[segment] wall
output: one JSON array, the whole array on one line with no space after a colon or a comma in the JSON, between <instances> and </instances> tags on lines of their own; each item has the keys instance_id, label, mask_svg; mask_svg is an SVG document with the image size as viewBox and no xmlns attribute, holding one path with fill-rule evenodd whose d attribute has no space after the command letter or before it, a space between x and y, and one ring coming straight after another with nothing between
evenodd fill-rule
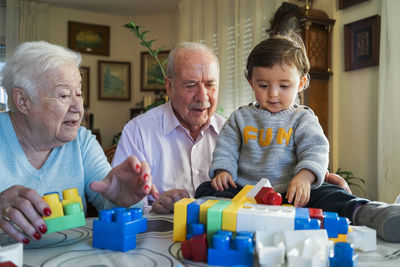
<instances>
[{"instance_id":1,"label":"wall","mask_svg":"<svg viewBox=\"0 0 400 267\"><path fill-rule=\"evenodd\" d=\"M324 10L330 17L336 20L333 33L332 59L333 75L331 80L330 103L331 170L336 171L339 166L344 170L352 171L355 176L362 177L366 182L365 186L367 197L371 199L377 199L377 104L379 71L377 66L360 69L347 72L344 71L344 25L373 15L380 14L381 5L380 0L371 0L348 8L343 10L338 10L337 5L337 1L325 0L316 0L313 7ZM353 193L359 194L361 192L353 187Z\"/></svg>"},{"instance_id":2,"label":"wall","mask_svg":"<svg viewBox=\"0 0 400 267\"><path fill-rule=\"evenodd\" d=\"M56 44L67 46L67 23L69 20L78 22L105 25L110 26L110 57L102 56L82 54L82 66L86 66L90 67L90 104L87 110L94 115L94 128L100 129L102 138L102 144L103 148L111 145L113 136L121 131L126 122L130 119L130 108L134 108L137 102L141 102L144 95L152 95L152 92L140 92L140 56L142 51L147 51L140 44L139 40L130 32L121 26L133 20L133 18L64 8L51 7L49 11L49 41ZM117 61L127 61L131 62L131 101L120 101L98 100L98 60ZM159 15L138 16L134 18L135 23L150 31L146 36L147 40L158 39L152 44L155 48L166 46L166 50L171 49L176 39L176 33L174 25L175 21L174 14L157 14Z\"/></svg>"}]
</instances>

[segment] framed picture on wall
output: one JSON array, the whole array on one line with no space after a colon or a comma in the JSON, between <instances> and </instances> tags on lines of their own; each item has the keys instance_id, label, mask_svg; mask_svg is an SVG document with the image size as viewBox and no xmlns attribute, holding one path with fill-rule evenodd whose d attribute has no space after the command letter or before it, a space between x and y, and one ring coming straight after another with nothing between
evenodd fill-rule
<instances>
[{"instance_id":1,"label":"framed picture on wall","mask_svg":"<svg viewBox=\"0 0 400 267\"><path fill-rule=\"evenodd\" d=\"M344 29L345 67L345 71L349 71L376 65L379 65L380 32L380 15L376 15L355 22L344 25Z\"/></svg>"},{"instance_id":2,"label":"framed picture on wall","mask_svg":"<svg viewBox=\"0 0 400 267\"><path fill-rule=\"evenodd\" d=\"M110 42L110 28L109 26L90 24L83 23L71 21L68 21L68 47L73 50L78 51L81 53L109 56Z\"/></svg>"},{"instance_id":3,"label":"framed picture on wall","mask_svg":"<svg viewBox=\"0 0 400 267\"><path fill-rule=\"evenodd\" d=\"M89 84L90 78L90 68L88 67L81 66L80 69L80 71L82 79L82 85L83 103L85 108L89 107L89 102L90 88Z\"/></svg>"},{"instance_id":4,"label":"framed picture on wall","mask_svg":"<svg viewBox=\"0 0 400 267\"><path fill-rule=\"evenodd\" d=\"M141 52L141 91L151 91L164 90L165 88L164 83L164 79L160 68L153 56L152 56L147 52ZM166 69L166 64L169 52L170 51L162 51L158 53L158 58L160 62L163 66L164 70Z\"/></svg>"},{"instance_id":5,"label":"framed picture on wall","mask_svg":"<svg viewBox=\"0 0 400 267\"><path fill-rule=\"evenodd\" d=\"M99 93L98 95L100 100L123 100L130 101L131 97L131 62L101 61L98 62Z\"/></svg>"},{"instance_id":6,"label":"framed picture on wall","mask_svg":"<svg viewBox=\"0 0 400 267\"><path fill-rule=\"evenodd\" d=\"M344 9L358 4L364 2L369 1L367 0L338 0L339 5L339 9Z\"/></svg>"}]
</instances>

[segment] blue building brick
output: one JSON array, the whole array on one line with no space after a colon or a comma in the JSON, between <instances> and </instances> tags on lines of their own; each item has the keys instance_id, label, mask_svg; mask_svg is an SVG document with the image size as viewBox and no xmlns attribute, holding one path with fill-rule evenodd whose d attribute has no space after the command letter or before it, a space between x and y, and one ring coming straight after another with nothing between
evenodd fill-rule
<instances>
[{"instance_id":1,"label":"blue building brick","mask_svg":"<svg viewBox=\"0 0 400 267\"><path fill-rule=\"evenodd\" d=\"M228 231L217 231L217 233L213 236L212 241L212 247L208 249L208 264L210 265L231 266L235 265L248 266L253 266L253 251L254 253L253 234L251 233L242 233L238 232L235 237Z\"/></svg>"},{"instance_id":2,"label":"blue building brick","mask_svg":"<svg viewBox=\"0 0 400 267\"><path fill-rule=\"evenodd\" d=\"M321 228L321 224L319 220L310 218L309 211L307 208L296 208L295 219L295 230L306 230L319 229Z\"/></svg>"},{"instance_id":3,"label":"blue building brick","mask_svg":"<svg viewBox=\"0 0 400 267\"><path fill-rule=\"evenodd\" d=\"M101 210L99 214L99 220L93 221L93 247L121 251L125 251L136 248L136 234L147 231L147 218L142 218L143 210L135 208L133 209L117 208L107 210Z\"/></svg>"},{"instance_id":4,"label":"blue building brick","mask_svg":"<svg viewBox=\"0 0 400 267\"><path fill-rule=\"evenodd\" d=\"M350 267L357 266L358 264L358 255L354 254L354 250L350 243L340 242L339 242L335 244L333 257L329 258L330 263L330 267Z\"/></svg>"}]
</instances>

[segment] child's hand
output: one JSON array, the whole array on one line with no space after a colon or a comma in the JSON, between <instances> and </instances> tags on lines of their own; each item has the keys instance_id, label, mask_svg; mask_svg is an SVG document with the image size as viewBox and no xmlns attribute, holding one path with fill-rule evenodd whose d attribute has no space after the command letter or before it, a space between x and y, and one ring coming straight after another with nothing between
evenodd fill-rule
<instances>
[{"instance_id":1,"label":"child's hand","mask_svg":"<svg viewBox=\"0 0 400 267\"><path fill-rule=\"evenodd\" d=\"M229 172L222 170L218 170L216 173L218 174L212 179L211 184L211 185L215 190L220 191L224 191L224 190L229 188L228 183L235 188L237 188L237 187L231 176Z\"/></svg>"},{"instance_id":2,"label":"child's hand","mask_svg":"<svg viewBox=\"0 0 400 267\"><path fill-rule=\"evenodd\" d=\"M316 178L314 174L310 171L303 168L299 173L296 174L289 184L286 196L285 197L289 203L293 203L294 198L294 207L301 207L305 206L308 202L310 198L310 193L311 185Z\"/></svg>"}]
</instances>

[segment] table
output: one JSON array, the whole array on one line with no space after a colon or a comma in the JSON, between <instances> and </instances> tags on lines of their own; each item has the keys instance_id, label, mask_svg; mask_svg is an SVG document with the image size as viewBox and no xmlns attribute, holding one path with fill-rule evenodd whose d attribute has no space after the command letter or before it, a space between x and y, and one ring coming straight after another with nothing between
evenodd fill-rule
<instances>
[{"instance_id":1,"label":"table","mask_svg":"<svg viewBox=\"0 0 400 267\"><path fill-rule=\"evenodd\" d=\"M175 242L172 240L173 232L173 215L159 215L151 213L146 215L148 219L148 231L137 235L137 248L124 253L107 250L96 249L92 247L92 221L96 218L86 218L86 226L82 227L44 235L41 240L32 242L28 245L24 247L24 266L40 266L44 267L55 266L63 267L70 266L80 267L85 266L99 266L103 267L108 266L169 266L173 267L180 266L208 266L204 263L197 263L182 259L180 248L180 242ZM366 253L358 252L359 256L359 262L358 266L400 266L400 244L390 243L378 239L378 250ZM1 246L12 243L9 237L1 232L0 237Z\"/></svg>"}]
</instances>

